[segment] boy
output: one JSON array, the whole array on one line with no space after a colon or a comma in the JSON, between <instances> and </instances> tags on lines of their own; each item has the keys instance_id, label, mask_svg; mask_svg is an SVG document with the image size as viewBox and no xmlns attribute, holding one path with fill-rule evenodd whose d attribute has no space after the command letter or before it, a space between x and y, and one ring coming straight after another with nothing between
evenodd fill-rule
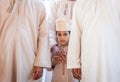
<instances>
[{"instance_id":1,"label":"boy","mask_svg":"<svg viewBox=\"0 0 120 82\"><path fill-rule=\"evenodd\" d=\"M52 56L52 65L54 69L53 71L52 82L73 82L72 75L71 71L69 70L67 70L66 65L66 58L68 47L69 38L70 34L70 26L69 22L68 22L63 18L59 18L61 19L57 19L56 22L56 40L58 44L57 46L59 47L61 51L60 50L59 54L55 55Z\"/></svg>"}]
</instances>

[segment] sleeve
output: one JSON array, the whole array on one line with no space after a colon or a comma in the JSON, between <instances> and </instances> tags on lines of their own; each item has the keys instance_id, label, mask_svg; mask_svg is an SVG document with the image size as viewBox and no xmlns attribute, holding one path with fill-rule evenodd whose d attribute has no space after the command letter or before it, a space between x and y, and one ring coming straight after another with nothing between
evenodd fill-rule
<instances>
[{"instance_id":1,"label":"sleeve","mask_svg":"<svg viewBox=\"0 0 120 82\"><path fill-rule=\"evenodd\" d=\"M39 23L38 36L38 46L37 53L35 59L34 66L37 66L49 68L51 67L51 62L50 49L49 45L48 41L49 43L48 38L48 29L46 25L46 17L45 6L44 8L43 4L38 4L37 11L37 13L39 13L38 17L40 17Z\"/></svg>"},{"instance_id":2,"label":"sleeve","mask_svg":"<svg viewBox=\"0 0 120 82\"><path fill-rule=\"evenodd\" d=\"M49 29L49 36L50 48L52 48L56 43L57 45L56 38L56 33L55 26L55 22L57 18L57 14L58 10L57 12L58 8L58 2L55 1L55 2L50 5L52 5L51 8L50 14L47 21L47 26Z\"/></svg>"},{"instance_id":3,"label":"sleeve","mask_svg":"<svg viewBox=\"0 0 120 82\"><path fill-rule=\"evenodd\" d=\"M73 15L72 24L71 33L69 43L68 49L67 62L67 68L69 69L76 68L80 68L81 66L81 61L80 63L81 58L80 60L81 50L81 33L82 35L80 27L80 23L78 19L80 14L78 9L79 7L78 8L79 4L76 2L75 6L74 7Z\"/></svg>"}]
</instances>

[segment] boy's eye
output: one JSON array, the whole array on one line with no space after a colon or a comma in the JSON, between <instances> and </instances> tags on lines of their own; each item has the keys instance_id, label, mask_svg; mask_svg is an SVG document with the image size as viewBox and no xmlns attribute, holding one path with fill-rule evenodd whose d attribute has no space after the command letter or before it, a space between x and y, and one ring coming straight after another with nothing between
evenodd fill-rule
<instances>
[{"instance_id":1,"label":"boy's eye","mask_svg":"<svg viewBox=\"0 0 120 82\"><path fill-rule=\"evenodd\" d=\"M61 36L61 34L58 34L58 36Z\"/></svg>"},{"instance_id":2,"label":"boy's eye","mask_svg":"<svg viewBox=\"0 0 120 82\"><path fill-rule=\"evenodd\" d=\"M64 36L67 36L69 34L65 33L64 32Z\"/></svg>"}]
</instances>

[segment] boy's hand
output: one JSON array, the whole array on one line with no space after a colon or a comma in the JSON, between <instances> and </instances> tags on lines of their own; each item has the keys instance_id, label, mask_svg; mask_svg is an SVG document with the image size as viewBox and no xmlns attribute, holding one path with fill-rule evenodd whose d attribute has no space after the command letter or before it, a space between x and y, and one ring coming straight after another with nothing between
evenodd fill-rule
<instances>
[{"instance_id":1,"label":"boy's hand","mask_svg":"<svg viewBox=\"0 0 120 82\"><path fill-rule=\"evenodd\" d=\"M42 67L34 66L32 76L34 80L38 80L43 74L43 68Z\"/></svg>"},{"instance_id":2,"label":"boy's hand","mask_svg":"<svg viewBox=\"0 0 120 82\"><path fill-rule=\"evenodd\" d=\"M80 68L74 68L76 69L72 69L72 71L74 78L78 79L79 80L80 80L82 75L81 70Z\"/></svg>"},{"instance_id":3,"label":"boy's hand","mask_svg":"<svg viewBox=\"0 0 120 82\"><path fill-rule=\"evenodd\" d=\"M62 62L62 60L60 56L61 55L57 55L57 54L53 56L52 59L52 64L55 65L61 62Z\"/></svg>"},{"instance_id":4,"label":"boy's hand","mask_svg":"<svg viewBox=\"0 0 120 82\"><path fill-rule=\"evenodd\" d=\"M54 65L61 62L66 63L66 56L63 50L58 50L60 51L56 52L57 53L52 56L52 61L53 65Z\"/></svg>"},{"instance_id":5,"label":"boy's hand","mask_svg":"<svg viewBox=\"0 0 120 82\"><path fill-rule=\"evenodd\" d=\"M66 63L66 53L62 50L61 49L58 53L61 58L61 61L64 63Z\"/></svg>"}]
</instances>

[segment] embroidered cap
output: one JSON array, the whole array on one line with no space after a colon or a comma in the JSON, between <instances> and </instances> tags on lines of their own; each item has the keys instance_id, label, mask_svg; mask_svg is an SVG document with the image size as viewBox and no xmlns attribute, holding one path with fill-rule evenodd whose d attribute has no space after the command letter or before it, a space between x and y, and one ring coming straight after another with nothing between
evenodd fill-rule
<instances>
[{"instance_id":1,"label":"embroidered cap","mask_svg":"<svg viewBox=\"0 0 120 82\"><path fill-rule=\"evenodd\" d=\"M56 31L70 31L70 27L71 27L68 21L64 18L60 18L56 20Z\"/></svg>"}]
</instances>

